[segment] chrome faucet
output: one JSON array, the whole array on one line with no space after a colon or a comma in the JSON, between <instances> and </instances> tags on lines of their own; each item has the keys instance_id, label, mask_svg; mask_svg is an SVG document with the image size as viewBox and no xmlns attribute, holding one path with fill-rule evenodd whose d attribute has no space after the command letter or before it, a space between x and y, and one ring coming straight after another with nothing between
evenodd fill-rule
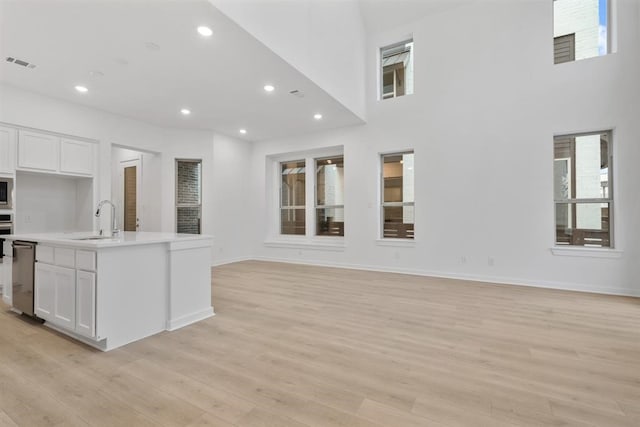
<instances>
[{"instance_id":1,"label":"chrome faucet","mask_svg":"<svg viewBox=\"0 0 640 427\"><path fill-rule=\"evenodd\" d=\"M96 217L100 217L102 208L105 204L109 204L111 207L112 228L111 233L113 237L117 235L121 232L118 228L116 214L116 207L111 201L107 200L103 200L99 202L95 215ZM100 233L102 235L102 229Z\"/></svg>"}]
</instances>

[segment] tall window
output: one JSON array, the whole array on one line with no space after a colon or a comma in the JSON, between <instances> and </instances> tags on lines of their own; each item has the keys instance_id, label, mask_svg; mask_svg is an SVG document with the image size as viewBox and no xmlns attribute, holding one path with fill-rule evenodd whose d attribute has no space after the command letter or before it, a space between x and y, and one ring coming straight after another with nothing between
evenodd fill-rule
<instances>
[{"instance_id":1,"label":"tall window","mask_svg":"<svg viewBox=\"0 0 640 427\"><path fill-rule=\"evenodd\" d=\"M414 239L414 156L413 152L403 152L405 153L385 154L381 156L382 176L382 193L381 197L382 203L381 209L382 225L382 237L387 238L399 238Z\"/></svg>"},{"instance_id":2,"label":"tall window","mask_svg":"<svg viewBox=\"0 0 640 427\"><path fill-rule=\"evenodd\" d=\"M609 33L609 0L553 0L554 22L554 64L605 55L610 52Z\"/></svg>"},{"instance_id":3,"label":"tall window","mask_svg":"<svg viewBox=\"0 0 640 427\"><path fill-rule=\"evenodd\" d=\"M414 77L413 68L413 40L408 40L403 42L382 48L380 51L381 69L381 99L393 98L413 93L413 82Z\"/></svg>"},{"instance_id":4,"label":"tall window","mask_svg":"<svg viewBox=\"0 0 640 427\"><path fill-rule=\"evenodd\" d=\"M344 158L341 156L315 160L316 180L316 203L315 207L316 217L316 235L327 236L344 236Z\"/></svg>"},{"instance_id":5,"label":"tall window","mask_svg":"<svg viewBox=\"0 0 640 427\"><path fill-rule=\"evenodd\" d=\"M178 233L201 234L202 182L201 175L202 171L201 166L201 160L176 160L176 229Z\"/></svg>"},{"instance_id":6,"label":"tall window","mask_svg":"<svg viewBox=\"0 0 640 427\"><path fill-rule=\"evenodd\" d=\"M306 226L305 219L305 215L306 193L305 189L306 185L305 160L293 161L280 163L281 178L280 189L280 232L284 235L304 235Z\"/></svg>"},{"instance_id":7,"label":"tall window","mask_svg":"<svg viewBox=\"0 0 640 427\"><path fill-rule=\"evenodd\" d=\"M595 133L558 136L554 138L554 186L556 237L556 244L564 245L612 247L611 235L613 196L611 166L611 132L599 132Z\"/></svg>"}]
</instances>

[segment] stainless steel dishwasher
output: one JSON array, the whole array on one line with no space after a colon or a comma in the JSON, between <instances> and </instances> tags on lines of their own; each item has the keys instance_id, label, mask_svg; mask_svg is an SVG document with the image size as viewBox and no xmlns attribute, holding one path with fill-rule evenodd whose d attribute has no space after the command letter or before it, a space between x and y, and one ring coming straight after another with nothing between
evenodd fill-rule
<instances>
[{"instance_id":1,"label":"stainless steel dishwasher","mask_svg":"<svg viewBox=\"0 0 640 427\"><path fill-rule=\"evenodd\" d=\"M14 241L12 245L13 251L13 256L12 275L13 307L21 312L30 316L34 316L34 281L35 259L35 249L36 243L23 241Z\"/></svg>"}]
</instances>

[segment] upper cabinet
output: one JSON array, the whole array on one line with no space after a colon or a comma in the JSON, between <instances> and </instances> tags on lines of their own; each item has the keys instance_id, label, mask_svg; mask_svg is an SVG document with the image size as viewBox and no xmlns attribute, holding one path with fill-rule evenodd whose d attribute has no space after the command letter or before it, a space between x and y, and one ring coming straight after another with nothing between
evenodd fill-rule
<instances>
[{"instance_id":1,"label":"upper cabinet","mask_svg":"<svg viewBox=\"0 0 640 427\"><path fill-rule=\"evenodd\" d=\"M20 130L18 140L17 169L22 170L28 170L62 174L92 176L94 171L94 144L82 141L64 138L44 133Z\"/></svg>"},{"instance_id":2,"label":"upper cabinet","mask_svg":"<svg viewBox=\"0 0 640 427\"><path fill-rule=\"evenodd\" d=\"M60 144L60 172L65 173L89 175L93 175L93 144L80 141L65 139L61 139Z\"/></svg>"},{"instance_id":3,"label":"upper cabinet","mask_svg":"<svg viewBox=\"0 0 640 427\"><path fill-rule=\"evenodd\" d=\"M57 171L58 159L58 155L60 139L56 136L28 131L19 130L18 155L18 168L23 169L35 169L45 171Z\"/></svg>"},{"instance_id":4,"label":"upper cabinet","mask_svg":"<svg viewBox=\"0 0 640 427\"><path fill-rule=\"evenodd\" d=\"M15 147L16 133L15 129L0 126L0 173L5 173L10 174L14 172L15 166Z\"/></svg>"}]
</instances>

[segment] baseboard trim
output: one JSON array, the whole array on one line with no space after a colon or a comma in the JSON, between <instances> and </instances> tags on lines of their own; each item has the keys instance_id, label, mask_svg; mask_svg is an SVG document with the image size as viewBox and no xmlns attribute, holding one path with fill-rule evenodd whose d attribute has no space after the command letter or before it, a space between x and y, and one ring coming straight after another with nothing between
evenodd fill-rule
<instances>
[{"instance_id":1,"label":"baseboard trim","mask_svg":"<svg viewBox=\"0 0 640 427\"><path fill-rule=\"evenodd\" d=\"M527 280L519 278L465 274L447 272L377 266L354 264L325 262L321 262L305 260L295 260L272 257L252 257L251 260L317 266L348 269L405 274L419 276L472 281L504 285L522 286L580 292L622 296L640 297L640 289L634 289L617 287L609 288L594 287L586 285L572 283L536 280Z\"/></svg>"},{"instance_id":2,"label":"baseboard trim","mask_svg":"<svg viewBox=\"0 0 640 427\"><path fill-rule=\"evenodd\" d=\"M255 260L257 258L251 257L239 257L237 258L225 259L218 261L213 261L211 265L211 267L215 267L224 265L238 262Z\"/></svg>"},{"instance_id":3,"label":"baseboard trim","mask_svg":"<svg viewBox=\"0 0 640 427\"><path fill-rule=\"evenodd\" d=\"M167 323L167 331L173 331L183 327L205 319L215 315L213 307L209 307L205 309L194 313L193 313L180 317L176 319L169 320Z\"/></svg>"}]
</instances>

